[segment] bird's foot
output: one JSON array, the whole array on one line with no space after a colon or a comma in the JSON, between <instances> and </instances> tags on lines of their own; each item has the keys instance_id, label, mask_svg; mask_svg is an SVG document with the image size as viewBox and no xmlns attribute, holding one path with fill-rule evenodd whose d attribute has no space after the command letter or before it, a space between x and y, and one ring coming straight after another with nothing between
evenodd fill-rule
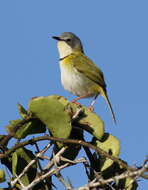
<instances>
[{"instance_id":1,"label":"bird's foot","mask_svg":"<svg viewBox=\"0 0 148 190\"><path fill-rule=\"evenodd\" d=\"M89 111L93 112L94 111L94 107L93 106L89 106L88 109Z\"/></svg>"},{"instance_id":2,"label":"bird's foot","mask_svg":"<svg viewBox=\"0 0 148 190\"><path fill-rule=\"evenodd\" d=\"M77 105L82 105L80 103L75 101L76 100L72 100L71 102L76 104Z\"/></svg>"},{"instance_id":3,"label":"bird's foot","mask_svg":"<svg viewBox=\"0 0 148 190\"><path fill-rule=\"evenodd\" d=\"M77 104L78 105L82 105L78 102L77 101L81 98L79 97L78 97L74 99L70 102Z\"/></svg>"}]
</instances>

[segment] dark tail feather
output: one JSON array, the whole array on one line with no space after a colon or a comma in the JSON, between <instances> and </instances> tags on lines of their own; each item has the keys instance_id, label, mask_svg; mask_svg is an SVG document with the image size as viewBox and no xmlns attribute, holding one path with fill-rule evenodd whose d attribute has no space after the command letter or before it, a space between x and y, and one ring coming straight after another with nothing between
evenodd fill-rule
<instances>
[{"instance_id":1,"label":"dark tail feather","mask_svg":"<svg viewBox=\"0 0 148 190\"><path fill-rule=\"evenodd\" d=\"M102 89L101 95L104 97L108 105L111 112L112 116L113 119L115 124L116 124L116 119L115 114L113 110L112 106L109 100L107 93Z\"/></svg>"}]
</instances>

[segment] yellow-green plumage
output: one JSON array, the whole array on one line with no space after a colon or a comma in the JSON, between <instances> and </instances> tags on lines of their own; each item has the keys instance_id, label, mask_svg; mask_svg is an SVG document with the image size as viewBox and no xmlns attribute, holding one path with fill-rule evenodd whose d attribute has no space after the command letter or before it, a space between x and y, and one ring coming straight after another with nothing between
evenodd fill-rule
<instances>
[{"instance_id":1,"label":"yellow-green plumage","mask_svg":"<svg viewBox=\"0 0 148 190\"><path fill-rule=\"evenodd\" d=\"M92 62L88 61L88 59L85 55L80 52L75 52L68 56L60 62L61 76L61 80L63 85L65 89L71 92L77 96L84 96L88 94L88 98L97 94L99 90L99 86L95 81L94 83L91 77L91 72L93 72L89 67L95 66ZM98 78L97 77L93 77L94 80L98 80ZM84 63L87 68L84 68L83 70L83 65ZM91 63L91 66L88 65ZM99 70L98 71L99 73Z\"/></svg>"},{"instance_id":2,"label":"yellow-green plumage","mask_svg":"<svg viewBox=\"0 0 148 190\"><path fill-rule=\"evenodd\" d=\"M114 113L110 102L107 95L106 86L103 74L101 70L84 54L82 45L78 37L71 33L63 33L59 39L59 37L55 37L53 38L58 39L58 46L60 57L61 82L65 89L69 91L75 95L81 98L81 97L85 98L86 97L94 97L96 98L99 94L103 96L107 102L111 111L114 121L116 122ZM72 40L70 41L68 43L68 40Z\"/></svg>"}]
</instances>

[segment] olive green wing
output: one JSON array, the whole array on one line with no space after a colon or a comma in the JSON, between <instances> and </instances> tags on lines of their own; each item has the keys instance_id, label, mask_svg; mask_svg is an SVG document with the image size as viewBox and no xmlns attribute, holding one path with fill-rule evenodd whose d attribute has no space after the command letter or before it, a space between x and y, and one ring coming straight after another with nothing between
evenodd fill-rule
<instances>
[{"instance_id":1,"label":"olive green wing","mask_svg":"<svg viewBox=\"0 0 148 190\"><path fill-rule=\"evenodd\" d=\"M106 86L103 74L101 70L87 57L84 55L80 55L82 56L76 56L73 60L73 64L76 69L80 72L85 74L86 77L98 84L102 87L103 87L104 91L106 88Z\"/></svg>"},{"instance_id":2,"label":"olive green wing","mask_svg":"<svg viewBox=\"0 0 148 190\"><path fill-rule=\"evenodd\" d=\"M106 89L106 86L103 74L101 70L87 57L85 55L81 54L81 55L73 57L73 61L72 59L73 65L77 70L78 71L84 74L85 74L86 77L98 84L102 87L101 92L100 92L103 97L104 97L108 104L113 117L115 124L116 122L116 120L115 115L113 111L113 109L108 97Z\"/></svg>"}]
</instances>

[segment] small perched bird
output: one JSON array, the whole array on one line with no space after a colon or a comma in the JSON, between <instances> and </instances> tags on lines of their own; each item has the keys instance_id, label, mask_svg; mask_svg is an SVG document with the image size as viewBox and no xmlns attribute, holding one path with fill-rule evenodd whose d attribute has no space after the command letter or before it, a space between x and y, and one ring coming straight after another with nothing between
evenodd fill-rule
<instances>
[{"instance_id":1,"label":"small perched bird","mask_svg":"<svg viewBox=\"0 0 148 190\"><path fill-rule=\"evenodd\" d=\"M107 94L106 85L102 71L85 55L81 41L76 35L70 32L65 32L58 36L53 36L53 39L55 39L59 42L57 43L60 59L61 81L64 88L78 97L71 102L75 102L81 98L94 97L94 98L90 106L90 109L92 109L96 99L99 95L103 96L108 104L114 121L116 123L115 115L113 111L112 107Z\"/></svg>"}]
</instances>

